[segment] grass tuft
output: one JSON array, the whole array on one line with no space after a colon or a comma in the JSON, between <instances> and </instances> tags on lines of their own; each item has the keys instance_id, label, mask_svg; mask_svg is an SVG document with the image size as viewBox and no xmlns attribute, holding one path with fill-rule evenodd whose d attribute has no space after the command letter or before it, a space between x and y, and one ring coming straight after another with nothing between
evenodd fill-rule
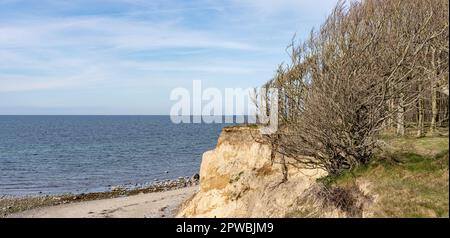
<instances>
[{"instance_id":1,"label":"grass tuft","mask_svg":"<svg viewBox=\"0 0 450 238\"><path fill-rule=\"evenodd\" d=\"M359 167L337 176L326 176L317 181L329 188L345 188L363 181L371 185L370 193L376 195L376 202L371 209L373 217L449 217L449 162L448 137L424 137L422 138L396 138L386 139L386 143L388 147L378 153L373 161L367 165Z\"/></svg>"}]
</instances>

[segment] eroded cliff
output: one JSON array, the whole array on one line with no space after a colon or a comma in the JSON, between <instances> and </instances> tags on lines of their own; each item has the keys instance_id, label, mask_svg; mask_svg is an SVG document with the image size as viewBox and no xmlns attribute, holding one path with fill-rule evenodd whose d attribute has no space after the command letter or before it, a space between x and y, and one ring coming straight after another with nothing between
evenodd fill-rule
<instances>
[{"instance_id":1,"label":"eroded cliff","mask_svg":"<svg viewBox=\"0 0 450 238\"><path fill-rule=\"evenodd\" d=\"M306 189L310 188L317 178L325 175L325 171L303 169L288 165L289 177L288 181L281 183L283 178L281 165L277 159L271 160L271 151L270 146L256 142L260 135L258 129L246 127L228 127L223 129L218 141L216 148L203 154L200 172L200 185L199 192L181 207L178 217L285 217L291 212L299 210L299 200Z\"/></svg>"}]
</instances>

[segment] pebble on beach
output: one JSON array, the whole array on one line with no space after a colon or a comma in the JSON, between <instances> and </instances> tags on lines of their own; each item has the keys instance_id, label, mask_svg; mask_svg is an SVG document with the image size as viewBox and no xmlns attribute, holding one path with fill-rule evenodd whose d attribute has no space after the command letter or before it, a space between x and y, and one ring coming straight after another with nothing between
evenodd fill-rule
<instances>
[{"instance_id":1,"label":"pebble on beach","mask_svg":"<svg viewBox=\"0 0 450 238\"><path fill-rule=\"evenodd\" d=\"M145 190L153 192L158 191L164 191L181 188L189 186L197 185L200 177L198 172L190 177L189 176L183 177L181 176L176 179L167 179L160 181L157 178L153 179L153 183L134 184L130 186L122 186L124 185L112 186L110 187L112 192L124 192L136 190Z\"/></svg>"}]
</instances>

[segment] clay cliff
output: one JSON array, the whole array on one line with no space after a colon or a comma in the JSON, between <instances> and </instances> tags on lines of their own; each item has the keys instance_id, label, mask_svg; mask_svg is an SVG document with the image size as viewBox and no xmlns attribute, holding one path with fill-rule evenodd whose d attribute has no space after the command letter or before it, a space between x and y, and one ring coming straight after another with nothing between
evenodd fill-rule
<instances>
[{"instance_id":1,"label":"clay cliff","mask_svg":"<svg viewBox=\"0 0 450 238\"><path fill-rule=\"evenodd\" d=\"M298 211L304 192L314 184L316 179L325 175L325 171L303 169L288 165L289 177L288 181L281 183L283 178L281 165L276 158L271 160L271 150L269 146L258 142L260 135L258 129L247 127L228 127L223 129L218 141L216 148L203 154L200 172L200 187L198 192L181 207L177 217L287 217L291 212Z\"/></svg>"}]
</instances>

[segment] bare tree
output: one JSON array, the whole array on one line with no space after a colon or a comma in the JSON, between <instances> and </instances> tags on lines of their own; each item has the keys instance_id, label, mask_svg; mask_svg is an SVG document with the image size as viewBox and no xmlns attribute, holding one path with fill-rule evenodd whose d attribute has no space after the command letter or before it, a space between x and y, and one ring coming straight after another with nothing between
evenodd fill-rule
<instances>
[{"instance_id":1,"label":"bare tree","mask_svg":"<svg viewBox=\"0 0 450 238\"><path fill-rule=\"evenodd\" d=\"M279 89L278 105L279 129L275 134L265 136L264 142L270 144L277 154L295 159L298 165L310 168L323 168L333 175L370 161L377 144L377 135L385 126L387 121L394 118L397 124L397 133L401 135L405 134L405 112L416 103L422 89L416 89L425 82L429 82L430 72L448 78L448 55L440 54L433 64L427 63L427 49L435 47L448 52L448 24L443 23L448 17L448 11L442 11L441 6L448 4L445 0L413 0L409 1L395 0L368 0L360 2L339 3L318 32L312 32L310 37L302 43L290 45L291 64L280 65L274 78L266 84Z\"/></svg>"}]
</instances>

